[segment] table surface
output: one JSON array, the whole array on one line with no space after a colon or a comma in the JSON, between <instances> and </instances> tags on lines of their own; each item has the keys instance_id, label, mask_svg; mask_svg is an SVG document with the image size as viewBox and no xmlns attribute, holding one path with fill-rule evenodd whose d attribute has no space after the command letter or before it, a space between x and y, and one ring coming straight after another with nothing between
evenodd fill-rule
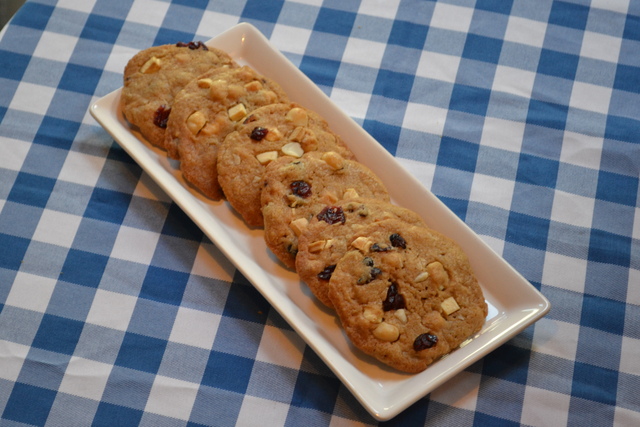
<instances>
[{"instance_id":1,"label":"table surface","mask_svg":"<svg viewBox=\"0 0 640 427\"><path fill-rule=\"evenodd\" d=\"M280 51L550 301L553 309L543 318L383 425L640 425L640 202L640 1L546 0L353 1L192 1L28 0L0 34L0 410L2 425L210 425L337 426L378 424L319 358L190 219L91 117L88 106L122 85L122 68L137 51L153 45L212 38L240 22L253 23Z\"/></svg>"}]
</instances>

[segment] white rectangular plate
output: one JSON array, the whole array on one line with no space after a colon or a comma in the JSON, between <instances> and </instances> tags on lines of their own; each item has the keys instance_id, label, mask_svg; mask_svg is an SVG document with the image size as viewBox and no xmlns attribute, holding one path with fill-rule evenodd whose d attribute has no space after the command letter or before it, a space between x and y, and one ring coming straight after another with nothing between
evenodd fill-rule
<instances>
[{"instance_id":1,"label":"white rectangular plate","mask_svg":"<svg viewBox=\"0 0 640 427\"><path fill-rule=\"evenodd\" d=\"M91 114L131 156L189 216L260 292L341 380L368 411L378 420L390 419L461 371L493 350L546 314L550 307L548 300L492 250L465 224L400 165L384 148L334 104L318 87L271 45L257 29L243 22L209 41L207 45L225 50L239 63L248 65L279 83L291 99L317 112L327 120L335 132L342 136L359 160L373 170L383 181L389 190L395 203L418 212L431 227L456 240L469 256L490 308L484 328L462 347L435 363L422 373L410 375L391 370L355 349L349 344L333 314L314 299L295 273L286 269L276 262L264 243L262 230L249 230L226 202L212 202L191 189L182 178L176 163L168 160L164 152L154 148L128 126L119 109L120 90L110 93L91 106Z\"/></svg>"}]
</instances>

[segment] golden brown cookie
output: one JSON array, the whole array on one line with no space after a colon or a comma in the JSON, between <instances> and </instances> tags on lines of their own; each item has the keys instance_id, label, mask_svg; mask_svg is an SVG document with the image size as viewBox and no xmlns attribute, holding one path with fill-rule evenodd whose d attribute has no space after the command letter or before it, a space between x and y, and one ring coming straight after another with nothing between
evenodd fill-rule
<instances>
[{"instance_id":1,"label":"golden brown cookie","mask_svg":"<svg viewBox=\"0 0 640 427\"><path fill-rule=\"evenodd\" d=\"M348 337L357 348L390 366L405 372L419 372L444 355L459 347L461 343L480 330L487 314L487 307L480 287L464 252L450 239L426 227L413 225L394 219L389 219L364 227L352 236L349 250L338 262L329 282L329 296Z\"/></svg>"},{"instance_id":2,"label":"golden brown cookie","mask_svg":"<svg viewBox=\"0 0 640 427\"><path fill-rule=\"evenodd\" d=\"M332 205L328 205L317 215L313 217L298 237L298 252L296 258L296 269L302 281L306 283L318 299L327 306L333 307L328 295L328 285L331 274L337 263L345 254L349 250L354 234L359 232L365 226L387 219L395 218L411 224L425 226L421 217L415 212L384 201L373 199L354 198L340 201Z\"/></svg>"},{"instance_id":3,"label":"golden brown cookie","mask_svg":"<svg viewBox=\"0 0 640 427\"><path fill-rule=\"evenodd\" d=\"M389 202L389 195L384 185L372 171L357 161L345 159L336 152L308 152L298 159L286 156L273 161L267 167L264 176L265 186L261 195L261 201L265 232L265 241L270 250L289 268L295 269L295 260L298 249L298 236L312 218L318 214L326 205L337 203L340 199L358 197L375 198Z\"/></svg>"},{"instance_id":4,"label":"golden brown cookie","mask_svg":"<svg viewBox=\"0 0 640 427\"><path fill-rule=\"evenodd\" d=\"M281 103L261 107L252 112L232 133L227 136L219 148L217 169L219 182L228 201L250 227L263 227L260 198L263 185L263 177L267 164L281 156L301 157L305 152L316 151L335 151L341 154L344 158L353 159L353 155L340 138L330 130L327 122L314 112L294 103Z\"/></svg>"},{"instance_id":5,"label":"golden brown cookie","mask_svg":"<svg viewBox=\"0 0 640 427\"><path fill-rule=\"evenodd\" d=\"M236 67L235 63L228 54L218 49L210 48L200 42L191 42L172 45L164 45L147 48L134 55L127 64L124 71L124 82L120 102L123 113L128 122L137 127L145 138L156 147L164 148L164 137L167 121L170 114L174 98L179 91L193 79L204 72L221 67Z\"/></svg>"},{"instance_id":6,"label":"golden brown cookie","mask_svg":"<svg viewBox=\"0 0 640 427\"><path fill-rule=\"evenodd\" d=\"M218 148L226 136L234 130L236 125L242 122L250 112L262 106L280 102L288 102L287 96L277 83L259 74L247 65L239 68L218 69L200 76L187 85L176 97L167 125L166 140L165 145L170 156L180 160L180 167L185 179L207 196L215 200L222 199L223 193L218 182L217 163Z\"/></svg>"}]
</instances>

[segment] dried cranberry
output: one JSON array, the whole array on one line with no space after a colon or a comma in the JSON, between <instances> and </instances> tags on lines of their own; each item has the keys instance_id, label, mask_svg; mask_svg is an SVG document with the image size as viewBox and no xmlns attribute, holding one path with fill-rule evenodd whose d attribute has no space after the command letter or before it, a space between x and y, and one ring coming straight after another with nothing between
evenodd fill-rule
<instances>
[{"instance_id":1,"label":"dried cranberry","mask_svg":"<svg viewBox=\"0 0 640 427\"><path fill-rule=\"evenodd\" d=\"M367 266L371 266L370 267L374 265L374 260L370 257L365 257L362 262Z\"/></svg>"},{"instance_id":2,"label":"dried cranberry","mask_svg":"<svg viewBox=\"0 0 640 427\"><path fill-rule=\"evenodd\" d=\"M395 232L394 234L391 234L390 239L391 245L394 247L398 247L404 249L406 249L406 242L404 238Z\"/></svg>"},{"instance_id":3,"label":"dried cranberry","mask_svg":"<svg viewBox=\"0 0 640 427\"><path fill-rule=\"evenodd\" d=\"M268 129L263 127L255 127L252 131L250 135L251 140L260 141L268 134Z\"/></svg>"},{"instance_id":4,"label":"dried cranberry","mask_svg":"<svg viewBox=\"0 0 640 427\"><path fill-rule=\"evenodd\" d=\"M337 207L331 206L327 206L317 215L317 219L325 222L331 225L339 223L344 224L346 220L342 207L338 206Z\"/></svg>"},{"instance_id":5,"label":"dried cranberry","mask_svg":"<svg viewBox=\"0 0 640 427\"><path fill-rule=\"evenodd\" d=\"M397 283L392 283L388 289L386 298L383 302L383 310L386 311L401 309L406 307L404 296L398 293Z\"/></svg>"},{"instance_id":6,"label":"dried cranberry","mask_svg":"<svg viewBox=\"0 0 640 427\"><path fill-rule=\"evenodd\" d=\"M418 336L413 343L413 347L415 351L419 351L430 348L437 344L438 339L436 335L425 333Z\"/></svg>"},{"instance_id":7,"label":"dried cranberry","mask_svg":"<svg viewBox=\"0 0 640 427\"><path fill-rule=\"evenodd\" d=\"M300 180L299 181L295 181L290 184L290 188L293 194L302 198L308 198L312 193L311 189L311 185L304 181Z\"/></svg>"},{"instance_id":8,"label":"dried cranberry","mask_svg":"<svg viewBox=\"0 0 640 427\"><path fill-rule=\"evenodd\" d=\"M321 272L317 274L317 277L321 280L330 280L331 277L336 267L335 263L334 265L330 265L325 267Z\"/></svg>"},{"instance_id":9,"label":"dried cranberry","mask_svg":"<svg viewBox=\"0 0 640 427\"><path fill-rule=\"evenodd\" d=\"M391 250L391 247L387 246L381 246L380 244L376 243L375 243L370 247L370 251L373 252L385 252Z\"/></svg>"},{"instance_id":10,"label":"dried cranberry","mask_svg":"<svg viewBox=\"0 0 640 427\"><path fill-rule=\"evenodd\" d=\"M203 50L208 50L207 46L202 42L201 41L195 42L191 42L187 43L181 42L176 43L177 48L178 47L187 47L192 50L202 49Z\"/></svg>"},{"instance_id":11,"label":"dried cranberry","mask_svg":"<svg viewBox=\"0 0 640 427\"><path fill-rule=\"evenodd\" d=\"M167 123L171 109L164 105L162 105L155 111L154 116L153 123L157 126L163 129L167 127Z\"/></svg>"}]
</instances>

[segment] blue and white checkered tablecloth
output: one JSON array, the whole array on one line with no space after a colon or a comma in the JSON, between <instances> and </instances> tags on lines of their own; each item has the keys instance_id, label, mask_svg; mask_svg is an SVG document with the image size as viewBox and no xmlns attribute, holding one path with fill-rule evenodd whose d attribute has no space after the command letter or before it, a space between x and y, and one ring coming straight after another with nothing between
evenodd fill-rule
<instances>
[{"instance_id":1,"label":"blue and white checkered tablecloth","mask_svg":"<svg viewBox=\"0 0 640 427\"><path fill-rule=\"evenodd\" d=\"M134 53L151 45L209 39L240 22L252 23L299 68L552 302L550 314L383 425L433 425L640 426L640 1L634 0L410 0L185 1L28 0L0 36L0 425L297 426L337 426L377 424L320 359L180 209L89 115L90 104L122 85L123 66Z\"/></svg>"}]
</instances>

